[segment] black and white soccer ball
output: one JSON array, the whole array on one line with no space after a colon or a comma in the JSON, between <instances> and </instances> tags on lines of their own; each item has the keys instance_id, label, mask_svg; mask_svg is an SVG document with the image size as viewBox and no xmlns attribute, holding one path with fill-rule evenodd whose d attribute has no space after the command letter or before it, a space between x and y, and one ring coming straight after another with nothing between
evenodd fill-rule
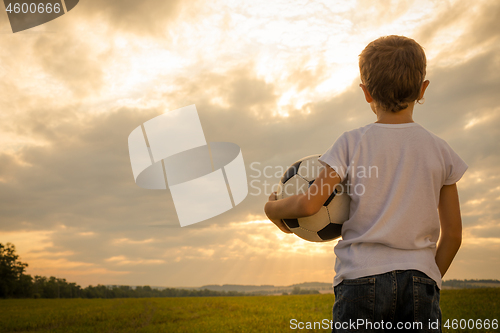
<instances>
[{"instance_id":1,"label":"black and white soccer ball","mask_svg":"<svg viewBox=\"0 0 500 333\"><path fill-rule=\"evenodd\" d=\"M288 229L301 238L308 241L319 242L331 241L340 237L343 223L349 218L350 200L345 183L340 183L335 189L321 208L319 212L311 216L297 219L282 219ZM305 193L323 169L325 168L318 160L321 155L313 155L301 159L290 166L284 173L278 185L277 196L278 200L297 194Z\"/></svg>"}]
</instances>

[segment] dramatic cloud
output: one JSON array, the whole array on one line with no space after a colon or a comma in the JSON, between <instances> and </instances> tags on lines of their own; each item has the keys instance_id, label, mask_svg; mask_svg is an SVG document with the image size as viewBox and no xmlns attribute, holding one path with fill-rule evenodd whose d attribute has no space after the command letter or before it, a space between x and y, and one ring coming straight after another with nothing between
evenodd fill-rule
<instances>
[{"instance_id":1,"label":"dramatic cloud","mask_svg":"<svg viewBox=\"0 0 500 333\"><path fill-rule=\"evenodd\" d=\"M108 1L88 0L84 3L80 3L76 15L80 19L91 20L96 22L100 26L108 25L113 29L123 30L129 33L138 34L162 35L167 33L166 27L168 23L175 20L186 4L178 0L161 1L151 0L136 1L132 0L112 0ZM197 4L194 0L188 3L192 9L196 8Z\"/></svg>"},{"instance_id":2,"label":"dramatic cloud","mask_svg":"<svg viewBox=\"0 0 500 333\"><path fill-rule=\"evenodd\" d=\"M427 51L429 87L424 105L415 106L414 120L449 142L470 167L459 185L464 225L464 244L446 278L498 278L500 259L497 255L500 242L500 171L500 109L495 102L500 86L498 3L483 1L462 6L462 2L389 2L384 6L373 6L370 1L254 2L239 4L229 1L204 2L116 1L88 1L82 2L67 15L26 33L0 35L0 58L4 75L0 83L0 146L0 243L14 242L30 274L56 275L81 284L144 284L170 286L193 286L212 283L287 284L308 281L330 281L333 276L334 243L312 244L284 234L264 219L263 204L285 168L300 157L322 153L345 131L373 122L375 118L359 88L357 56L368 42L383 34L404 34L419 40ZM251 192L244 202L222 215L185 228L180 228L169 191L144 190L134 184L126 140L132 129L161 113L195 103L208 141L232 141L242 148Z\"/></svg>"}]
</instances>

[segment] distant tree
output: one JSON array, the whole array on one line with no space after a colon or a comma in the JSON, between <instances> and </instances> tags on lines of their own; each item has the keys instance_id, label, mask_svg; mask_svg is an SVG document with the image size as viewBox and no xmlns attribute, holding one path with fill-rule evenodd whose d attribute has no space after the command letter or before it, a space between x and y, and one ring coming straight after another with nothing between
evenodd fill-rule
<instances>
[{"instance_id":1,"label":"distant tree","mask_svg":"<svg viewBox=\"0 0 500 333\"><path fill-rule=\"evenodd\" d=\"M33 297L34 292L33 287L33 279L30 275L22 274L19 279L16 285L16 288L14 292L14 296L17 297Z\"/></svg>"},{"instance_id":2,"label":"distant tree","mask_svg":"<svg viewBox=\"0 0 500 333\"><path fill-rule=\"evenodd\" d=\"M15 246L10 243L3 245L0 242L0 298L12 297L37 298L119 298L133 297L135 298L142 297L196 297L219 296L240 296L251 295L243 292L231 291L218 291L207 289L190 289L164 288L162 290L148 286L138 286L134 288L129 286L108 286L99 284L95 287L91 285L85 288L83 288L75 283L68 283L65 278L48 277L36 275L32 279L31 275L24 274L26 268L29 264L18 261L19 257L15 252ZM302 290L298 287L294 287L295 294L310 292L307 290Z\"/></svg>"},{"instance_id":3,"label":"distant tree","mask_svg":"<svg viewBox=\"0 0 500 333\"><path fill-rule=\"evenodd\" d=\"M0 298L13 297L22 297L24 292L29 292L29 281L31 280L31 276L23 274L28 264L18 261L19 257L16 253L15 246L9 242L5 245L0 243Z\"/></svg>"}]
</instances>

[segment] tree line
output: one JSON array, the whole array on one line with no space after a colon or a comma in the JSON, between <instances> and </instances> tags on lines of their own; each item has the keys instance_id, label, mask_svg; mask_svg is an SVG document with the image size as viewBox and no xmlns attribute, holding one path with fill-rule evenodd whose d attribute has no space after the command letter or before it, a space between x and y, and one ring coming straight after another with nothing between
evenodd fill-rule
<instances>
[{"instance_id":1,"label":"tree line","mask_svg":"<svg viewBox=\"0 0 500 333\"><path fill-rule=\"evenodd\" d=\"M479 288L483 288L488 286L488 283L492 287L499 287L500 285L500 281L495 279L469 279L461 280L453 279L451 280L443 281L443 286L447 286L456 288L469 289Z\"/></svg>"},{"instance_id":2,"label":"tree line","mask_svg":"<svg viewBox=\"0 0 500 333\"><path fill-rule=\"evenodd\" d=\"M83 288L75 283L68 283L65 278L47 277L36 275L33 277L25 272L29 264L19 261L19 257L16 253L14 244L8 243L5 245L0 243L0 298L128 298L151 297L191 297L214 296L242 296L247 294L234 291L214 291L206 289L202 290L191 290L172 288L158 289L154 289L149 286L138 286L134 288L129 286L119 286L115 285L111 286L100 285Z\"/></svg>"}]
</instances>

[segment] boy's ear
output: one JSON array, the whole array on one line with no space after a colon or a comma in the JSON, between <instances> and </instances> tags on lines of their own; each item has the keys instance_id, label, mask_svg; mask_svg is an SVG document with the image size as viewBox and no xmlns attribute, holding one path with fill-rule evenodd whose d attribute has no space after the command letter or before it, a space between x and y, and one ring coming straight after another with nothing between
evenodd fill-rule
<instances>
[{"instance_id":1,"label":"boy's ear","mask_svg":"<svg viewBox=\"0 0 500 333\"><path fill-rule=\"evenodd\" d=\"M367 103L369 103L373 102L373 99L371 95L368 91L365 85L361 83L359 86L360 86L363 91L365 97L365 101L366 99Z\"/></svg>"},{"instance_id":2,"label":"boy's ear","mask_svg":"<svg viewBox=\"0 0 500 333\"><path fill-rule=\"evenodd\" d=\"M429 80L425 80L422 84L421 90L420 93L419 100L422 99L427 88L430 83L430 81Z\"/></svg>"}]
</instances>

